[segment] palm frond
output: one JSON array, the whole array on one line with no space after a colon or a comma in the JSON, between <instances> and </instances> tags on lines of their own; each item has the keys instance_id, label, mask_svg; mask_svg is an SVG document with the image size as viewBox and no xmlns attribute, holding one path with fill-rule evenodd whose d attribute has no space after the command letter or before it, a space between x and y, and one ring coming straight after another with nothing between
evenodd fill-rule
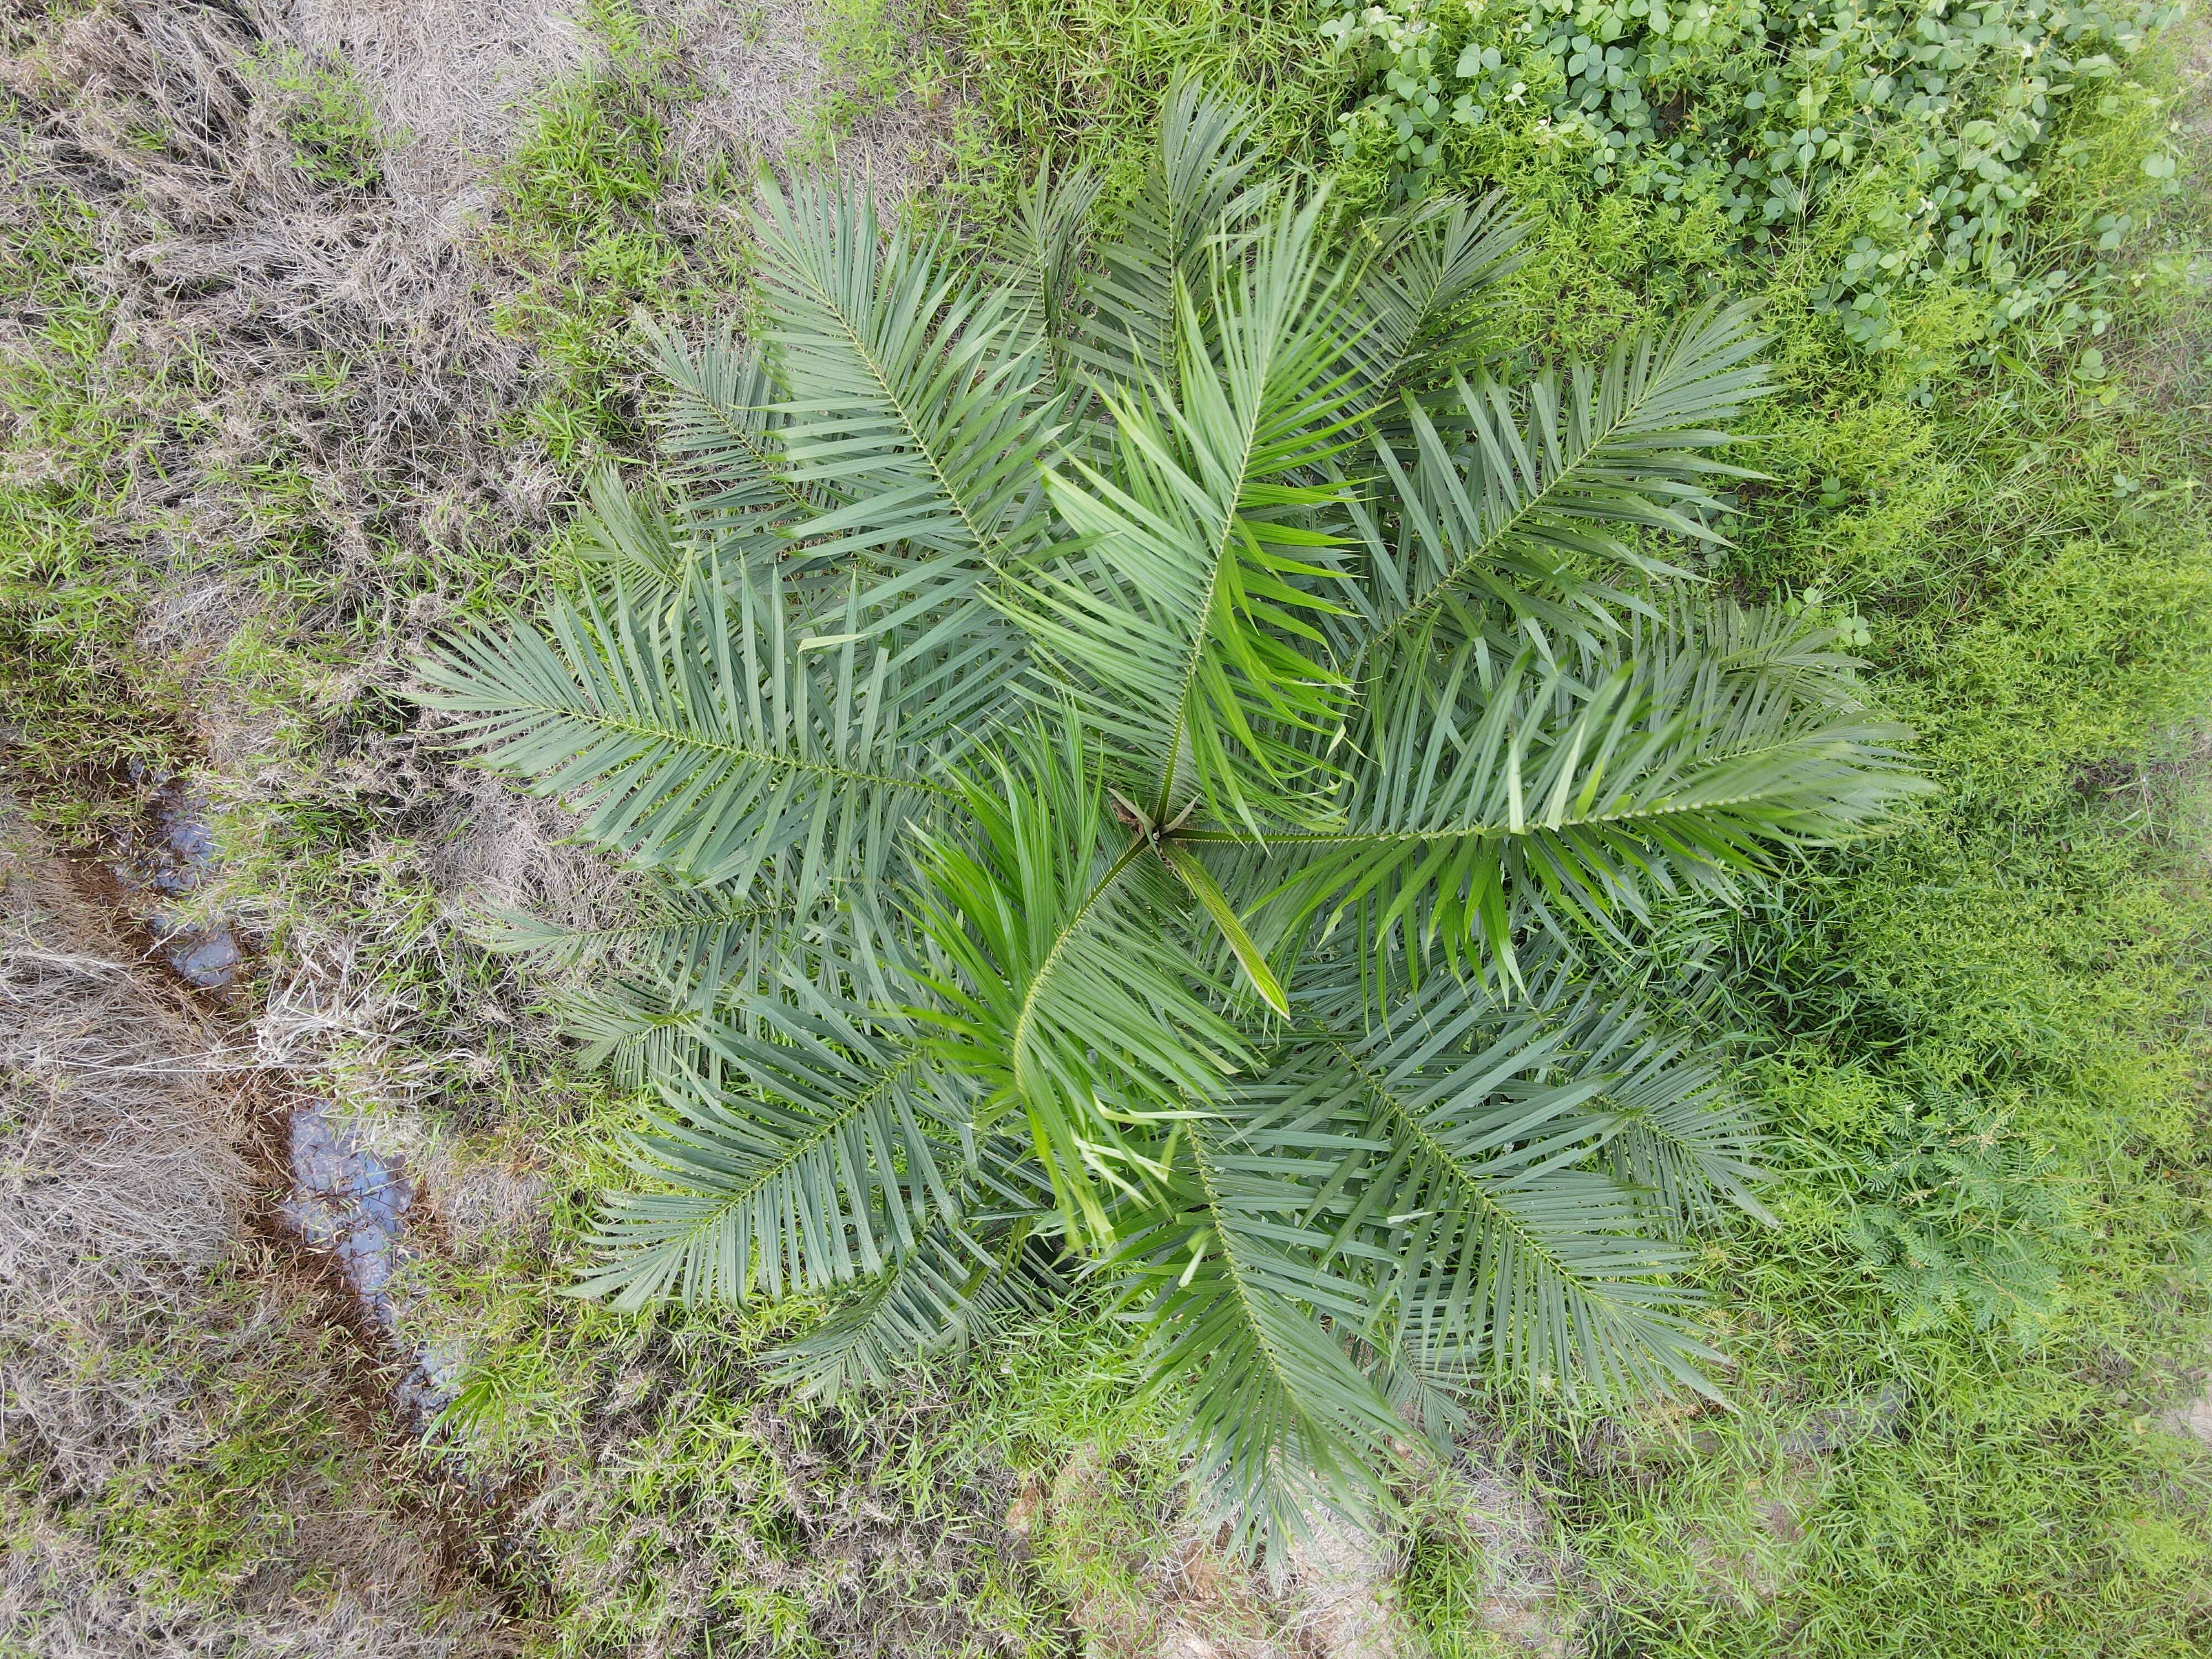
<instances>
[{"instance_id":1,"label":"palm frond","mask_svg":"<svg viewBox=\"0 0 2212 1659\"><path fill-rule=\"evenodd\" d=\"M684 992L683 1000L710 1005L724 984L747 965L780 959L806 910L795 894L672 881L648 878L618 919L588 924L560 924L510 908L494 909L479 919L471 931L481 944L495 951L529 956L546 972L573 976L592 970L624 969Z\"/></svg>"},{"instance_id":2,"label":"palm frond","mask_svg":"<svg viewBox=\"0 0 2212 1659\"><path fill-rule=\"evenodd\" d=\"M915 690L902 676L928 680L942 702L948 682L941 660L902 659L884 641L860 642L849 622L810 631L790 619L781 574L771 567L744 572L728 594L717 571L696 573L672 608L646 611L629 591L553 604L544 629L518 624L509 635L460 634L422 668L430 704L456 716L455 738L491 765L527 777L536 793L565 798L581 812L581 833L648 867L665 867L696 881L745 889L769 864L792 862L802 892L848 878L880 879L905 822L952 790L928 775L950 739L945 714L970 707L961 696L925 721L901 719ZM974 698L987 707L1003 699L1004 684L968 662L985 683Z\"/></svg>"},{"instance_id":3,"label":"palm frond","mask_svg":"<svg viewBox=\"0 0 2212 1659\"><path fill-rule=\"evenodd\" d=\"M1065 1284L1040 1255L1024 1247L1023 1237L1002 1227L987 1243L969 1231L941 1223L933 1225L845 1304L803 1336L769 1352L770 1379L794 1388L802 1397L835 1397L863 1388L883 1388L918 1361L984 1340L1010 1319L1039 1312Z\"/></svg>"},{"instance_id":4,"label":"palm frond","mask_svg":"<svg viewBox=\"0 0 2212 1659\"><path fill-rule=\"evenodd\" d=\"M1646 1009L1632 1001L1587 1006L1571 1029L1569 1041L1582 1067L1610 1072L1613 1080L1577 1112L1595 1124L1603 1151L1601 1165L1619 1182L1647 1197L1656 1223L1676 1237L1697 1223L1717 1219L1729 1206L1768 1223L1772 1220L1753 1190L1765 1175L1757 1158L1761 1139L1743 1103L1728 1085L1718 1053L1697 1048L1687 1037L1656 1030Z\"/></svg>"},{"instance_id":5,"label":"palm frond","mask_svg":"<svg viewBox=\"0 0 2212 1659\"><path fill-rule=\"evenodd\" d=\"M1331 487L1301 482L1336 451L1360 412L1331 369L1343 349L1323 301L1340 276L1318 241L1319 201L1279 213L1248 262L1216 267L1209 325L1187 295L1180 302L1179 393L1156 383L1143 399L1104 393L1115 432L1110 473L1077 459L1047 479L1054 506L1079 541L1023 584L1007 608L1040 647L1065 666L1090 719L1123 749L1148 761L1148 775L1131 781L1162 822L1200 791L1224 813L1292 811L1317 787L1312 750L1295 735L1332 730L1340 717L1345 684L1316 653L1322 636L1313 618L1332 609L1334 538L1311 521L1336 498Z\"/></svg>"},{"instance_id":6,"label":"palm frond","mask_svg":"<svg viewBox=\"0 0 2212 1659\"><path fill-rule=\"evenodd\" d=\"M1237 963L1246 983L1276 1012L1286 1018L1291 1014L1287 994L1262 948L1252 937L1242 918L1205 865L1186 848L1164 842L1159 850L1170 868L1210 921Z\"/></svg>"},{"instance_id":7,"label":"palm frond","mask_svg":"<svg viewBox=\"0 0 2212 1659\"><path fill-rule=\"evenodd\" d=\"M936 1073L922 1038L905 1024L799 986L796 998L747 996L736 1013L697 1019L688 1035L704 1058L702 1065L659 1066L654 1078L661 1110L628 1142L629 1163L652 1188L611 1194L594 1239L602 1261L578 1287L630 1310L659 1300L746 1299L757 1280L770 1297L873 1273L917 1243L933 1216L950 1222L958 1215L946 1171L958 1170L957 1133L967 1119L963 1097Z\"/></svg>"},{"instance_id":8,"label":"palm frond","mask_svg":"<svg viewBox=\"0 0 2212 1659\"><path fill-rule=\"evenodd\" d=\"M607 581L641 592L678 592L700 562L702 548L693 526L677 519L656 490L633 491L625 488L611 465L594 468L586 479L586 507L577 514L573 544L580 557Z\"/></svg>"},{"instance_id":9,"label":"palm frond","mask_svg":"<svg viewBox=\"0 0 2212 1659\"><path fill-rule=\"evenodd\" d=\"M1327 1233L1300 1224L1312 1178L1326 1172L1326 1162L1243 1146L1233 1115L1191 1122L1184 1139L1188 1163L1177 1168L1158 1222L1131 1238L1111 1262L1146 1325L1155 1387L1171 1390L1183 1413L1183 1431L1202 1520L1231 1524L1238 1541L1273 1548L1304 1537L1324 1509L1364 1519L1406 1429L1347 1353L1343 1334L1371 1322L1368 1289L1332 1260Z\"/></svg>"},{"instance_id":10,"label":"palm frond","mask_svg":"<svg viewBox=\"0 0 2212 1659\"><path fill-rule=\"evenodd\" d=\"M1066 378L1067 339L1078 275L1087 245L1088 220L1106 184L1103 173L1085 162L1055 172L1049 154L1041 160L1030 184L1018 194L999 256L1012 307L1025 331L1042 343L1055 380Z\"/></svg>"},{"instance_id":11,"label":"palm frond","mask_svg":"<svg viewBox=\"0 0 2212 1659\"><path fill-rule=\"evenodd\" d=\"M1291 885L1339 918L1358 908L1362 937L1379 945L1394 933L1414 951L1440 940L1455 965L1479 946L1511 974L1516 928L1530 915L1554 931L1565 921L1609 929L1621 915L1643 915L1653 894L1692 890L1735 902L1741 880L1761 873L1773 846L1827 844L1863 830L1902 799L1925 788L1902 754L1908 731L1871 716L1857 700L1850 663L1781 614L1753 614L1724 604L1715 611L1717 650L1686 618L1636 625L1597 678L1543 665L1532 648L1501 663L1481 637L1407 654L1390 683L1373 686L1353 730L1341 830L1288 829L1264 838L1275 854L1304 860ZM1234 839L1240 831L1200 831L1192 841Z\"/></svg>"},{"instance_id":12,"label":"palm frond","mask_svg":"<svg viewBox=\"0 0 2212 1659\"><path fill-rule=\"evenodd\" d=\"M818 477L803 485L792 478L781 441L786 418L778 407L782 396L757 345L742 342L726 323L695 349L669 328L641 315L636 324L671 393L662 422L661 446L691 486L694 507L709 525L762 533L818 514L848 496L842 488Z\"/></svg>"},{"instance_id":13,"label":"palm frond","mask_svg":"<svg viewBox=\"0 0 2212 1659\"><path fill-rule=\"evenodd\" d=\"M1205 290L1210 260L1241 252L1240 241L1255 228L1274 196L1271 185L1252 181L1261 159L1251 141L1255 114L1249 106L1188 79L1172 85L1161 110L1158 149L1115 238L1100 251L1101 270L1082 288L1089 307L1074 314L1073 359L1101 382L1129 396L1156 384L1170 384L1176 370L1178 289Z\"/></svg>"},{"instance_id":14,"label":"palm frond","mask_svg":"<svg viewBox=\"0 0 2212 1659\"><path fill-rule=\"evenodd\" d=\"M1364 678L1388 676L1402 644L1455 595L1472 594L1502 606L1531 629L1563 623L1579 636L1635 600L1613 582L1636 573L1670 573L1671 566L1623 538L1622 532L1650 531L1710 542L1718 538L1710 522L1725 509L1712 487L1753 474L1720 458L1739 441L1724 424L1768 388L1742 307L1707 307L1669 332L1647 332L1620 342L1601 368L1575 365L1564 380L1547 371L1517 397L1495 380L1456 379L1449 394L1406 400L1376 441L1377 494L1356 517L1365 546L1365 575L1349 598L1358 621L1346 629L1342 648ZM1578 607L1584 615L1545 610L1546 602Z\"/></svg>"},{"instance_id":15,"label":"palm frond","mask_svg":"<svg viewBox=\"0 0 2212 1659\"><path fill-rule=\"evenodd\" d=\"M626 1087L647 1089L656 1079L688 1075L711 1065L710 1044L728 1017L717 1005L720 999L701 999L670 985L660 973L613 972L567 991L556 1004L562 1030L580 1044L580 1061L587 1067L605 1069Z\"/></svg>"},{"instance_id":16,"label":"palm frond","mask_svg":"<svg viewBox=\"0 0 2212 1659\"><path fill-rule=\"evenodd\" d=\"M804 528L813 556L860 555L906 569L904 580L924 606L957 597L982 574L1018 557L1045 528L1037 469L1064 420L1059 404L1047 392L1042 346L1023 323L1018 295L1011 289L979 289L960 278L935 247L896 229L884 239L866 191L824 179L764 188L756 224L760 250L757 276L770 312L764 335L785 398L773 408L788 477L802 489L835 489L840 500Z\"/></svg>"},{"instance_id":17,"label":"palm frond","mask_svg":"<svg viewBox=\"0 0 2212 1659\"><path fill-rule=\"evenodd\" d=\"M1240 1093L1255 1111L1249 1143L1281 1164L1335 1134L1352 1146L1314 1186L1306 1224L1333 1232L1332 1247L1377 1263L1372 1335L1431 1381L1514 1382L1613 1395L1673 1386L1710 1390L1702 1368L1716 1358L1687 1322L1698 1297L1673 1279L1683 1255L1662 1237L1648 1194L1589 1165L1607 1139L1609 1123L1587 1109L1613 1089L1640 1086L1648 1103L1666 1069L1612 1042L1579 1045L1606 1018L1505 1007L1479 992L1441 980L1373 1030L1294 1044Z\"/></svg>"},{"instance_id":18,"label":"palm frond","mask_svg":"<svg viewBox=\"0 0 2212 1659\"><path fill-rule=\"evenodd\" d=\"M938 1027L937 1053L986 1091L979 1121L1024 1115L1072 1237L1093 1242L1112 1237L1115 1195L1139 1192L1153 1172L1145 1147L1185 1111L1184 1100L1214 1096L1238 1051L1234 1032L1189 986L1187 953L1161 922L1175 912L1175 890L1146 837L1115 821L1079 724L1069 720L1057 733L1038 725L987 757L961 784L972 840L929 839L922 854L919 925L945 966L931 981L941 1006L924 1016Z\"/></svg>"},{"instance_id":19,"label":"palm frond","mask_svg":"<svg viewBox=\"0 0 2212 1659\"><path fill-rule=\"evenodd\" d=\"M1404 213L1380 222L1369 233L1373 250L1344 304L1359 326L1346 330L1364 392L1371 401L1388 398L1420 374L1423 366L1437 348L1448 345L1449 325L1475 296L1513 271L1522 263L1515 252L1528 228L1501 192L1493 192L1477 204L1450 193L1432 197Z\"/></svg>"}]
</instances>

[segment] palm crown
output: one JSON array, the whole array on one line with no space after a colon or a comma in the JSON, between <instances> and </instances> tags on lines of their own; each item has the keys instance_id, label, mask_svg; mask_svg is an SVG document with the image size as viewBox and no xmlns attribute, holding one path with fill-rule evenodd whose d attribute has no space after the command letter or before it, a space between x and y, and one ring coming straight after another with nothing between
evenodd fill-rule
<instances>
[{"instance_id":1,"label":"palm crown","mask_svg":"<svg viewBox=\"0 0 2212 1659\"><path fill-rule=\"evenodd\" d=\"M666 447L684 484L670 500L594 486L599 577L543 621L455 638L425 675L466 744L578 807L583 832L646 871L647 905L630 925L593 933L504 917L502 942L601 968L569 1012L593 1049L650 1085L659 1107L631 1146L644 1189L610 1199L591 1287L625 1306L864 1282L781 1359L811 1389L858 1386L1095 1276L1146 1333L1156 1375L1185 1412L1197 1492L1250 1536L1298 1530L1318 1502L1355 1510L1377 1491L1395 1441L1448 1432L1468 1389L1516 1378L1571 1393L1706 1385L1692 1293L1675 1279L1684 1231L1727 1201L1752 1206L1753 1134L1710 1055L1660 1026L1606 973L1656 899L1735 892L1780 846L1829 841L1872 821L1916 783L1826 635L1778 615L1706 600L1662 550L1715 540L1730 417L1763 387L1741 317L1717 308L1514 390L1463 362L1457 325L1510 261L1517 229L1495 203L1435 202L1376 225L1334 224L1322 198L1261 183L1238 108L1187 88L1170 97L1153 167L1109 245L1085 243L1097 177L1041 171L1002 249L981 262L878 226L863 194L826 181L763 192L754 345L654 338L673 394Z\"/></svg>"}]
</instances>

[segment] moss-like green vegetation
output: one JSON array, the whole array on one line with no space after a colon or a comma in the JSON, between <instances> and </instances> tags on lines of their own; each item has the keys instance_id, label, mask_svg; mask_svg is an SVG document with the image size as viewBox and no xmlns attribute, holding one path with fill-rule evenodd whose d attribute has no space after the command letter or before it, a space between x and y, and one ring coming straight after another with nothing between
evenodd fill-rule
<instances>
[{"instance_id":1,"label":"moss-like green vegetation","mask_svg":"<svg viewBox=\"0 0 2212 1659\"><path fill-rule=\"evenodd\" d=\"M1808 117L1804 207L1768 211L1778 156L1760 124L1717 125L1767 70L1856 110L1851 76L1715 26L1654 69L1650 8L1431 8L1441 125L1399 137L1376 65L1322 33L1345 9L1298 0L941 0L922 10L840 0L817 28L833 87L809 121L824 149L911 96L932 108L945 175L908 210L987 237L1038 155L1086 155L1126 185L1158 98L1178 71L1258 88L1276 162L1334 180L1353 212L1420 187L1507 191L1535 226L1487 349L1509 368L1591 347L1715 291L1758 298L1784 391L1759 416L1760 482L1711 576L1741 596L1815 606L1849 626L1943 790L1893 834L1811 862L1788 905L1668 917L1663 947L1712 965L1747 1089L1770 1125L1774 1222L1710 1237L1702 1266L1730 1406L1583 1417L1500 1400L1460 1476L1408 1485L1401 1616L1443 1656L1516 1654L1555 1636L1595 1655L2186 1656L2212 1647L2212 1459L2167 1418L2201 1388L2208 1356L2206 1038L2212 934L2203 730L2212 681L2211 165L2186 22L2031 116L2041 129L1972 179L2037 191L2003 222L2004 280L1906 215L1889 137ZM356 1021L303 1062L319 1085L368 1075L485 1169L528 1173L546 1194L538 1224L453 1247L422 1267L415 1326L468 1341L472 1370L444 1436L524 1529L522 1629L549 1653L854 1653L1150 1651L1170 1620L1231 1638L1279 1630L1225 1565L1181 1551L1174 1481L1112 1327L1035 1332L943 1366L862 1413L794 1402L761 1381L748 1356L821 1310L631 1322L562 1297L632 1101L580 1070L532 1018L535 991L466 941L450 848L466 833L410 739L394 659L437 617L513 602L568 570L569 550L521 507L409 482L342 527L311 446L208 444L228 374L216 334L155 347L118 313L100 226L118 198L22 171L12 179L0 287L10 319L0 506L0 678L6 764L66 820L130 759L179 764L210 684L247 709L205 764L228 793L234 884L254 899L269 981L352 940ZM586 462L647 447L625 330L630 313L741 317L750 154L675 156L669 137L697 87L678 40L610 10L597 64L539 94L478 233L487 325L535 354L486 471L580 478ZM229 1595L257 1534L239 1505L283 1414L237 1420L103 1522L105 1546L179 1597ZM387 172L352 82L330 64L271 59L301 178L348 201L373 198ZM257 602L217 651L147 626L168 587L155 550L218 497L226 529L191 546ZM1638 100L1603 101L1620 157L1540 135L1592 58L1627 45ZM1644 126L1701 110L1709 155L1759 152L1769 173L1676 180ZM1990 29L2060 27L2024 4L1924 13ZM362 370L341 351L300 368L337 410ZM1525 100L1449 118L1524 57ZM359 572L334 574L345 534L374 550Z\"/></svg>"},{"instance_id":2,"label":"moss-like green vegetation","mask_svg":"<svg viewBox=\"0 0 2212 1659\"><path fill-rule=\"evenodd\" d=\"M1179 74L1246 88L1261 105L1265 146L1287 167L1320 166L1337 105L1351 88L1351 74L1326 62L1315 32L1319 15L1305 0L939 0L933 16L952 44L953 72L962 95L956 147L959 195L987 224L1044 154L1082 156L1109 172L1108 200L1132 188L1152 142L1153 115L1171 81Z\"/></svg>"}]
</instances>

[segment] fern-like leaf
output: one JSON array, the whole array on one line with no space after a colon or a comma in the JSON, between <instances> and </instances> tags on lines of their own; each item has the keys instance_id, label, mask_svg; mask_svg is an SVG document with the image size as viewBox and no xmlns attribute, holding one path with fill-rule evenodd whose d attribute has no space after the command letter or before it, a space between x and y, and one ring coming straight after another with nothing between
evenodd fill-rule
<instances>
[{"instance_id":1,"label":"fern-like leaf","mask_svg":"<svg viewBox=\"0 0 2212 1659\"><path fill-rule=\"evenodd\" d=\"M950 1222L958 1217L946 1170L957 1168L957 1152L948 1152L966 1117L961 1095L937 1076L921 1037L896 1023L801 987L794 999L748 997L732 1015L696 1022L690 1035L702 1058L697 1066L656 1068L661 1110L629 1141L630 1164L652 1187L614 1196L596 1239L604 1260L579 1288L633 1309L662 1298L745 1300L757 1281L770 1297L875 1273L916 1244L934 1216Z\"/></svg>"}]
</instances>

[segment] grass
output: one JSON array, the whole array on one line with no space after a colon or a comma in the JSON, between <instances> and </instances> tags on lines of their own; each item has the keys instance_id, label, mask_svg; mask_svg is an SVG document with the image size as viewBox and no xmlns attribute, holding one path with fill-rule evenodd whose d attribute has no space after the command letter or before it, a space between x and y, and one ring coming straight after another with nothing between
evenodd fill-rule
<instances>
[{"instance_id":1,"label":"grass","mask_svg":"<svg viewBox=\"0 0 2212 1659\"><path fill-rule=\"evenodd\" d=\"M1347 88L1314 48L1323 9L1306 0L933 0L929 21L952 43L950 75L959 103L953 148L959 166L947 205L987 223L1004 210L1041 156L1084 156L1107 171L1107 211L1133 187L1151 139L1151 117L1173 77L1187 73L1249 89L1265 110L1264 144L1283 166L1317 167L1336 104Z\"/></svg>"},{"instance_id":2,"label":"grass","mask_svg":"<svg viewBox=\"0 0 2212 1659\"><path fill-rule=\"evenodd\" d=\"M1497 1401L1483 1480L1542 1499L1542 1535L1509 1537L1450 1480L1408 1492L1402 1617L1445 1656L1522 1651L1513 1630L1565 1632L1595 1655L2185 1655L2212 1644L2212 1465L2160 1424L2205 1367L2207 892L2203 733L2212 660L2208 211L2201 187L2171 197L2142 161L2178 142L2191 181L2212 161L2145 91L2082 108L2055 150L2033 259L2081 271L2075 298L1990 341L1942 288L1894 309L1895 348L1869 354L1818 309L1851 222L1845 212L1754 257L1711 208L1606 193L1540 149L1499 142L1459 158L1462 183L1504 187L1532 218L1532 256L1496 308L1484 349L1508 368L1600 345L1626 325L1722 290L1759 298L1782 389L1758 418L1759 482L1714 580L1855 622L1886 700L1914 722L1943 793L1893 835L1811 865L1789 904L1672 918L1669 944L1721 965L1723 1012L1771 1127L1775 1224L1715 1236L1703 1261L1716 1334L1734 1358L1728 1410L1579 1418ZM862 1407L795 1403L759 1381L745 1356L817 1309L623 1320L561 1296L630 1101L561 1056L507 965L467 942L449 859L465 835L412 742L390 661L428 611L514 604L563 570L559 538L489 508L461 529L416 535L403 490L374 531L375 605L334 572L338 519L311 454L278 441L214 450L223 340L152 352L99 281L102 204L19 176L0 288L29 345L5 369L8 468L0 477L0 690L14 709L6 757L53 821L94 833L101 776L190 761L207 686L241 708L252 742L206 760L224 782L229 883L283 969L350 952L365 1013L302 1069L302 1081L393 1099L466 1161L525 1163L548 1189L542 1228L449 1243L420 1270L422 1332L468 1337L475 1370L447 1438L531 1527L534 1643L544 1652L860 1652L1140 1650L1169 1617L1239 1638L1267 1627L1235 1594L1169 1597L1174 1474L1109 1325L1036 1329ZM491 465L575 477L650 444L626 325L638 306L690 319L742 308L747 157L703 170L670 140L698 83L635 13L599 9L596 67L542 93L501 172L482 246L490 325L533 354ZM1315 46L1326 7L1133 0L838 0L822 13L823 135L874 119L901 96L943 100L951 178L916 210L980 237L1039 156L1091 156L1126 189L1158 97L1178 71L1256 88L1275 165L1321 175L1349 83ZM343 1450L348 1431L281 1392L222 1411L213 1449L118 1497L100 1525L116 1560L185 1601L229 1596L264 1539L251 1498L289 1436ZM227 504L206 561L254 596L251 620L194 659L143 648L160 538L213 496ZM302 171L347 201L374 198L380 143L342 65L270 58ZM338 353L300 361L302 395L342 401L366 371ZM1389 182L1356 156L1333 179L1349 208L1381 200ZM2178 85L2179 49L2145 83Z\"/></svg>"},{"instance_id":3,"label":"grass","mask_svg":"<svg viewBox=\"0 0 2212 1659\"><path fill-rule=\"evenodd\" d=\"M283 119L283 131L295 148L290 164L320 184L361 191L375 185L382 178L384 150L390 141L405 142L405 135L382 133L366 95L343 62L321 61L295 48L272 46L263 50L257 67L267 94L288 106Z\"/></svg>"},{"instance_id":4,"label":"grass","mask_svg":"<svg viewBox=\"0 0 2212 1659\"><path fill-rule=\"evenodd\" d=\"M703 310L742 283L742 270L717 252L702 250L696 260L687 240L662 223L661 203L675 182L669 154L667 106L687 91L671 74L666 58L617 33L609 60L544 94L502 176L501 211L489 239L489 252L525 273L523 284L495 308L497 326L531 344L551 372L548 387L526 416L527 429L571 475L611 448L637 442L634 389L623 372L629 319L641 307L679 313ZM717 191L736 195L724 179Z\"/></svg>"},{"instance_id":5,"label":"grass","mask_svg":"<svg viewBox=\"0 0 2212 1659\"><path fill-rule=\"evenodd\" d=\"M63 193L36 188L19 173L7 182L15 198L15 235L0 258L0 300L25 321L37 349L15 356L0 380L0 404L11 424L9 451L19 461L0 484L0 693L41 714L15 736L15 764L46 781L91 759L110 766L137 759L159 764L171 747L166 732L124 711L130 697L114 666L137 608L137 583L103 544L103 528L124 516L149 468L154 441L167 411L169 387L134 372L112 373L110 316L74 276L96 252L90 209Z\"/></svg>"}]
</instances>

